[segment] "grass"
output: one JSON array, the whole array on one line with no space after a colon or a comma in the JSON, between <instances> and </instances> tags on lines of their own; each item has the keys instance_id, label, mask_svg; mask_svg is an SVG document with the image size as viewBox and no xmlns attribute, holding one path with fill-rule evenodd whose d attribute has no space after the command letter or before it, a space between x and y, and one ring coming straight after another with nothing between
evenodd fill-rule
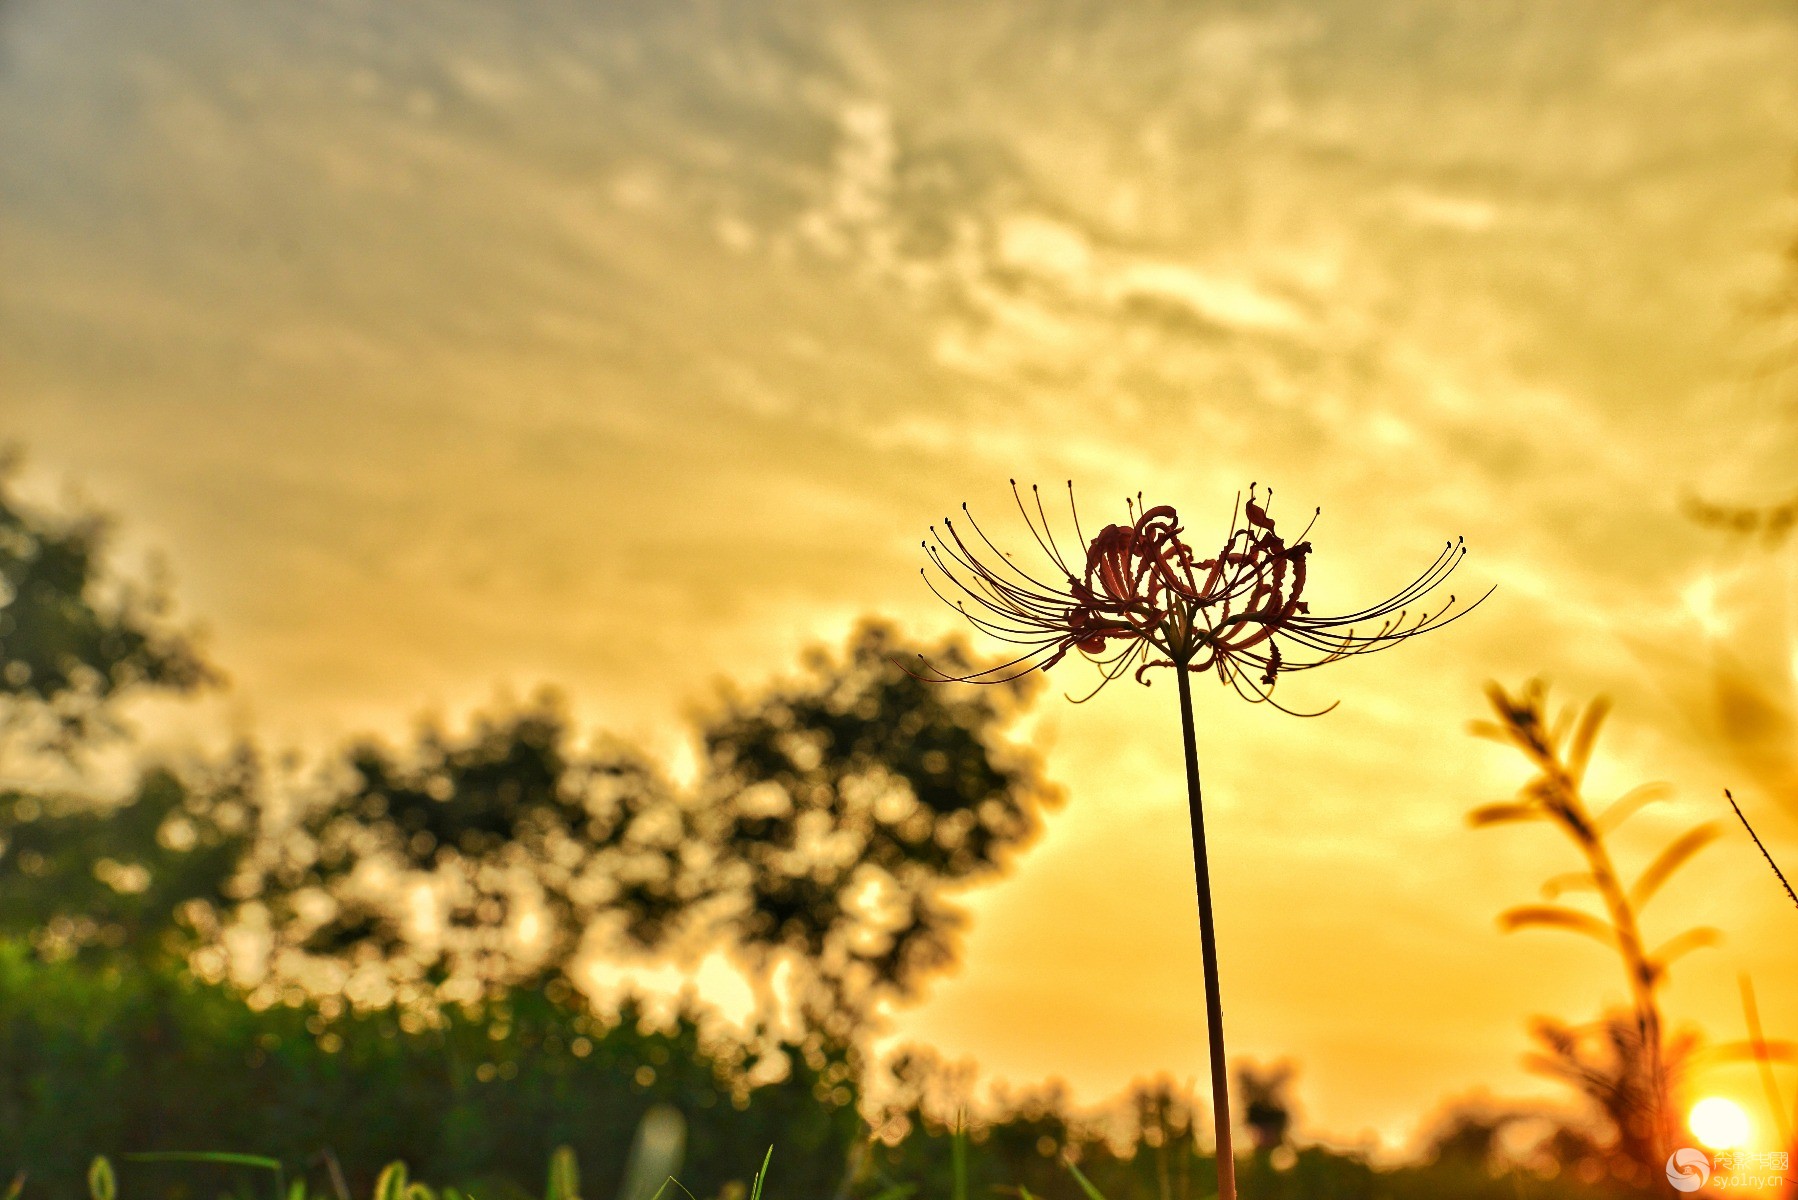
<instances>
[{"instance_id":1,"label":"grass","mask_svg":"<svg viewBox=\"0 0 1798 1200\"><path fill-rule=\"evenodd\" d=\"M274 1200L354 1200L345 1189L332 1194L310 1192L304 1179L286 1182L284 1166L279 1160L254 1154L216 1151L174 1152L123 1154L122 1161L134 1163L177 1163L255 1168L272 1173ZM406 1163L397 1160L383 1169L372 1189L370 1200L481 1200L476 1196L451 1187L436 1189L409 1179ZM548 1166L543 1200L580 1200L578 1168L573 1148L564 1146L553 1152ZM96 1156L87 1175L90 1200L117 1200L116 1172L107 1156ZM968 1200L967 1132L958 1125L954 1138L954 1199ZM762 1200L775 1149L770 1146L752 1180L748 1200ZM1074 1163L1065 1164L1089 1200L1106 1200ZM659 1200L672 1187L692 1200L698 1199L672 1175L665 1177L648 1200ZM914 1191L909 1185L896 1185L878 1194L876 1200L898 1200ZM26 1180L22 1174L16 1177L0 1200L19 1200ZM619 1200L628 1200L633 1184L627 1179ZM1036 1200L1026 1188L1018 1188L1021 1200Z\"/></svg>"}]
</instances>

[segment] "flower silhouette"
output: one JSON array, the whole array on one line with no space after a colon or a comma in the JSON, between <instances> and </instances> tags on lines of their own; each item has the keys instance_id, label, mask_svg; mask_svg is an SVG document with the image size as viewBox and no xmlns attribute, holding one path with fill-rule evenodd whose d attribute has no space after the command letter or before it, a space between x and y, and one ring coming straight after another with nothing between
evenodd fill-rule
<instances>
[{"instance_id":1,"label":"flower silhouette","mask_svg":"<svg viewBox=\"0 0 1798 1200\"><path fill-rule=\"evenodd\" d=\"M1129 671L1141 682L1152 668L1167 667L1193 673L1212 672L1248 700L1269 703L1279 675L1390 647L1469 612L1451 594L1441 605L1417 607L1453 573L1466 552L1460 540L1449 542L1423 572L1388 600L1341 616L1313 616L1305 599L1310 523L1290 545L1277 531L1265 497L1252 485L1215 557L1198 559L1173 508L1126 501L1129 523L1107 525L1087 542L1069 484L1069 510L1082 554L1065 554L1035 486L1028 504L1013 480L1012 492L1032 536L1064 583L1049 582L1044 571L1030 573L996 545L962 505L968 537L947 516L924 545L937 574L923 573L932 590L984 632L1025 648L1022 654L985 671L965 676L931 675L942 681L997 683L1055 666L1072 650L1097 663L1102 677L1095 691Z\"/></svg>"},{"instance_id":2,"label":"flower silhouette","mask_svg":"<svg viewBox=\"0 0 1798 1200\"><path fill-rule=\"evenodd\" d=\"M923 546L938 574L921 571L934 593L963 613L976 627L1022 650L994 668L953 676L924 663L922 677L942 682L998 684L1056 665L1073 651L1098 664L1100 680L1084 700L1128 672L1144 684L1154 668L1173 668L1178 682L1205 986L1219 1200L1237 1200L1218 963L1190 678L1208 670L1248 700L1294 712L1271 698L1280 675L1391 647L1457 619L1484 600L1459 608L1453 594L1437 605L1427 600L1460 564L1466 550L1459 540L1448 543L1424 571L1389 599L1343 616L1316 617L1305 599L1310 523L1291 544L1277 533L1266 496L1253 485L1234 513L1217 555L1199 559L1173 507L1126 501L1128 523L1107 525L1088 541L1068 484L1076 554L1065 553L1034 485L1027 504L1014 479L1012 489L1020 514L1053 570L1028 571L995 544L963 505L966 534L947 516Z\"/></svg>"}]
</instances>

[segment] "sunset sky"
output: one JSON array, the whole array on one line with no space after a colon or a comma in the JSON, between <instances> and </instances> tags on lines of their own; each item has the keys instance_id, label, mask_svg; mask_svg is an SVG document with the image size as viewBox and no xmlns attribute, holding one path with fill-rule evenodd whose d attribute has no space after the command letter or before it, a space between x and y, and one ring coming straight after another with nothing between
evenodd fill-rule
<instances>
[{"instance_id":1,"label":"sunset sky","mask_svg":"<svg viewBox=\"0 0 1798 1200\"><path fill-rule=\"evenodd\" d=\"M1578 938L1497 932L1494 917L1574 862L1546 827L1470 831L1463 814L1523 781L1521 759L1465 734L1485 681L1550 676L1562 698L1615 697L1594 793L1666 778L1679 798L1629 827L1619 853L1634 866L1736 789L1775 849L1798 866L1798 554L1697 526L1683 502L1776 503L1798 489L1798 378L1762 369L1779 332L1755 314L1798 227L1798 6L1740 2L866 3L537 0L0 0L0 437L26 449L33 494L79 490L119 516L126 561L156 552L231 687L153 724L167 743L239 733L306 750L554 683L588 724L643 739L678 762L692 712L720 679L759 680L872 613L930 635L957 625L917 579L924 529L964 500L1022 547L1005 480L1075 481L1095 524L1138 490L1210 531L1252 479L1276 488L1276 516L1322 509L1311 567L1315 609L1351 609L1396 590L1457 534L1471 546L1461 586L1498 592L1452 631L1282 684L1292 703L1340 709L1300 722L1197 681L1232 1052L1297 1062L1306 1134L1401 1144L1446 1097L1556 1093L1519 1066L1531 1013L1586 1019L1624 995L1617 963ZM973 894L964 962L895 1028L1019 1084L1059 1075L1093 1101L1150 1072L1204 1077L1204 1023L1173 691L1121 685L1084 708L1047 696L1028 729L1069 800L1011 878ZM1667 1008L1719 1040L1742 1036L1737 974L1752 971L1770 1032L1798 1039L1798 918L1735 828L1649 909L1652 929L1715 923L1729 940L1676 967ZM1762 1110L1752 1074L1722 1068L1703 1085Z\"/></svg>"}]
</instances>

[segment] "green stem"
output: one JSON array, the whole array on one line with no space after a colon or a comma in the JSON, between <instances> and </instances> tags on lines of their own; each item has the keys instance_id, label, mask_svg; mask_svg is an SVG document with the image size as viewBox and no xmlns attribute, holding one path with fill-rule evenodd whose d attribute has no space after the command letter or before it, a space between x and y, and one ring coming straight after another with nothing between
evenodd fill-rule
<instances>
[{"instance_id":1,"label":"green stem","mask_svg":"<svg viewBox=\"0 0 1798 1200\"><path fill-rule=\"evenodd\" d=\"M1189 674L1183 662L1175 662L1179 685L1197 899L1200 920L1218 1180L1218 1200L1236 1200L1228 1072L1225 1051L1215 927L1201 799L1200 781Z\"/></svg>"}]
</instances>

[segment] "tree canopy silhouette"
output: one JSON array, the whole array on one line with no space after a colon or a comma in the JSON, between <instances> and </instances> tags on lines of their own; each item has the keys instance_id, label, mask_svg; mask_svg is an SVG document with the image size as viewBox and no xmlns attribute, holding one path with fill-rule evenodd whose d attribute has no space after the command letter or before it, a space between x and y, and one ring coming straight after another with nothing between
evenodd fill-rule
<instances>
[{"instance_id":1,"label":"tree canopy silhouette","mask_svg":"<svg viewBox=\"0 0 1798 1200\"><path fill-rule=\"evenodd\" d=\"M839 649L811 648L790 678L725 690L699 724L697 777L679 786L646 754L614 738L580 736L554 694L479 715L460 733L429 726L404 748L364 738L327 757L312 775L277 777L246 747L216 762L144 767L121 802L22 785L0 791L0 934L29 938L45 956L185 960L204 949L214 977L223 969L222 934L233 926L262 940L270 979L310 981L368 1004L477 996L572 975L593 951L689 956L724 947L744 969L772 1014L777 972L791 983L783 996L808 1029L846 1043L882 998L911 995L926 976L953 961L964 917L951 892L994 876L1035 836L1057 795L1033 754L1005 736L1040 684L1034 677L990 689L935 688L896 665L922 653L963 673L983 668L959 641L917 646L888 624L866 622ZM42 512L18 500L0 473L0 716L70 753L114 727L108 709L131 692L188 691L217 678L155 592L122 580L106 561L103 518Z\"/></svg>"},{"instance_id":2,"label":"tree canopy silhouette","mask_svg":"<svg viewBox=\"0 0 1798 1200\"><path fill-rule=\"evenodd\" d=\"M102 717L118 698L138 690L189 691L215 678L189 636L170 622L162 592L126 579L111 569L106 558L107 521L92 512L58 513L32 507L18 496L14 484L17 456L0 455L0 720L5 730L66 750L95 733Z\"/></svg>"},{"instance_id":3,"label":"tree canopy silhouette","mask_svg":"<svg viewBox=\"0 0 1798 1200\"><path fill-rule=\"evenodd\" d=\"M127 804L116 808L67 787L27 786L20 777L0 784L0 933L29 937L51 957L99 953L154 954L190 936L230 903L226 885L247 845L254 811L233 795L235 768L226 767L199 793L163 768L146 769ZM106 519L91 512L58 512L28 504L15 491L16 456L0 455L0 762L13 750L21 769L47 751L64 760L122 727L113 712L120 700L137 693L191 691L217 678L188 633L173 623L160 590L123 578L108 558Z\"/></svg>"},{"instance_id":4,"label":"tree canopy silhouette","mask_svg":"<svg viewBox=\"0 0 1798 1200\"><path fill-rule=\"evenodd\" d=\"M25 789L0 793L0 833L5 839L0 896L0 935L27 938L44 957L147 962L183 958L214 939L242 896L240 887L260 822L254 759L241 755L206 769L190 768L185 776L162 766L145 769L125 802L115 806L65 794L41 796Z\"/></svg>"},{"instance_id":5,"label":"tree canopy silhouette","mask_svg":"<svg viewBox=\"0 0 1798 1200\"><path fill-rule=\"evenodd\" d=\"M860 626L840 654L811 649L798 676L727 696L702 724L699 778L680 788L644 756L610 739L580 750L553 696L513 711L482 716L461 737L428 729L408 751L358 743L271 862L259 898L291 953L373 971L419 987L491 988L530 984L572 970L585 948L678 952L728 946L773 1002L769 983L781 963L792 972L794 1001L810 1027L846 1040L880 997L909 995L928 973L952 961L962 915L947 893L996 874L1040 829L1043 810L1057 800L1032 754L1005 741L1004 730L1028 700L1034 682L966 691L930 687L894 664L920 650L886 624ZM927 649L937 659L967 660L966 650L953 643ZM436 919L417 919L420 897L436 907Z\"/></svg>"}]
</instances>

